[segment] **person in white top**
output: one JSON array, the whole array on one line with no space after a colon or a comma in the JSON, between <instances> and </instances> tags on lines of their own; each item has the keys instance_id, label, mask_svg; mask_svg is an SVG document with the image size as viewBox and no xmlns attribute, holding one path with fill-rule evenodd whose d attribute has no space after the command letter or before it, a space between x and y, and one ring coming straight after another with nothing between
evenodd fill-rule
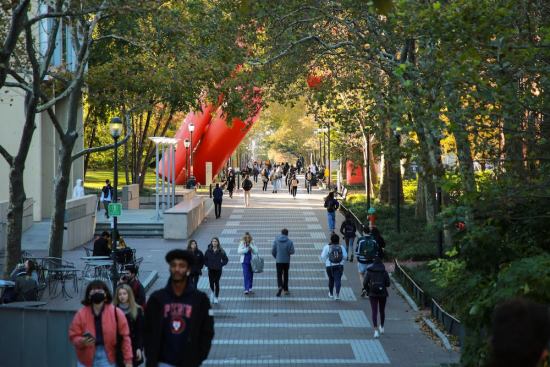
<instances>
[{"instance_id":1,"label":"person in white top","mask_svg":"<svg viewBox=\"0 0 550 367\"><path fill-rule=\"evenodd\" d=\"M340 300L341 279L344 269L344 261L347 257L347 253L344 246L339 244L339 237L336 233L331 236L331 243L325 246L320 257L326 262L326 270L329 280L328 286L329 290L328 297L333 299L334 295L333 290L335 288L335 300Z\"/></svg>"},{"instance_id":2,"label":"person in white top","mask_svg":"<svg viewBox=\"0 0 550 367\"><path fill-rule=\"evenodd\" d=\"M249 232L245 232L242 240L239 245L237 253L241 255L240 261L242 265L244 281L244 293L247 294L251 291L253 283L253 273L251 264L252 256L258 254L258 249L255 244Z\"/></svg>"},{"instance_id":3,"label":"person in white top","mask_svg":"<svg viewBox=\"0 0 550 367\"><path fill-rule=\"evenodd\" d=\"M311 172L311 173L315 175L317 171L317 168L315 164L313 164L315 163L311 164L309 168Z\"/></svg>"},{"instance_id":4,"label":"person in white top","mask_svg":"<svg viewBox=\"0 0 550 367\"><path fill-rule=\"evenodd\" d=\"M84 185L83 187L84 182L82 179L78 179L77 178L75 187L73 189L73 198L85 197L83 196L85 196Z\"/></svg>"}]
</instances>

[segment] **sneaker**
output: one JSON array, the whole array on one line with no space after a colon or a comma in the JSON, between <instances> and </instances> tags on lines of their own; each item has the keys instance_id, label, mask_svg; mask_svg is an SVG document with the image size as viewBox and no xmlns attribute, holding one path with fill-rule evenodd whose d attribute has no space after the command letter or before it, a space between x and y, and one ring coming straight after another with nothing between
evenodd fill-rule
<instances>
[{"instance_id":1,"label":"sneaker","mask_svg":"<svg viewBox=\"0 0 550 367\"><path fill-rule=\"evenodd\" d=\"M350 260L351 264L353 261L353 255Z\"/></svg>"},{"instance_id":2,"label":"sneaker","mask_svg":"<svg viewBox=\"0 0 550 367\"><path fill-rule=\"evenodd\" d=\"M384 327L379 327L380 334L384 334Z\"/></svg>"},{"instance_id":3,"label":"sneaker","mask_svg":"<svg viewBox=\"0 0 550 367\"><path fill-rule=\"evenodd\" d=\"M335 300L340 300L340 296L337 294L335 298Z\"/></svg>"},{"instance_id":4,"label":"sneaker","mask_svg":"<svg viewBox=\"0 0 550 367\"><path fill-rule=\"evenodd\" d=\"M363 288L361 293L361 297L365 297L367 293L367 290L364 288Z\"/></svg>"},{"instance_id":5,"label":"sneaker","mask_svg":"<svg viewBox=\"0 0 550 367\"><path fill-rule=\"evenodd\" d=\"M244 294L249 294L249 291L244 291Z\"/></svg>"},{"instance_id":6,"label":"sneaker","mask_svg":"<svg viewBox=\"0 0 550 367\"><path fill-rule=\"evenodd\" d=\"M276 295L278 297L280 297L282 292L282 288L279 288L279 289Z\"/></svg>"},{"instance_id":7,"label":"sneaker","mask_svg":"<svg viewBox=\"0 0 550 367\"><path fill-rule=\"evenodd\" d=\"M215 298L213 302L214 304L218 304L219 302L218 298Z\"/></svg>"},{"instance_id":8,"label":"sneaker","mask_svg":"<svg viewBox=\"0 0 550 367\"><path fill-rule=\"evenodd\" d=\"M328 296L329 298L333 298L333 296L329 291Z\"/></svg>"},{"instance_id":9,"label":"sneaker","mask_svg":"<svg viewBox=\"0 0 550 367\"><path fill-rule=\"evenodd\" d=\"M379 338L379 331L377 330L375 330L374 334L374 338Z\"/></svg>"}]
</instances>

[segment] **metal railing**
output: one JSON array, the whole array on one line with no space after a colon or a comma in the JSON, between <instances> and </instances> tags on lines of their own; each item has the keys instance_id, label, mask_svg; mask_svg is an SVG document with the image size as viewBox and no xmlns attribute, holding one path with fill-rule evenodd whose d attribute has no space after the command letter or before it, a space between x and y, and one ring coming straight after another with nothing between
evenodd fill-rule
<instances>
[{"instance_id":1,"label":"metal railing","mask_svg":"<svg viewBox=\"0 0 550 367\"><path fill-rule=\"evenodd\" d=\"M395 268L395 274L403 280L406 286L411 292L421 307L426 307L428 303L428 300L424 292L414 281L401 267L398 263L397 259L394 260Z\"/></svg>"},{"instance_id":2,"label":"metal railing","mask_svg":"<svg viewBox=\"0 0 550 367\"><path fill-rule=\"evenodd\" d=\"M431 313L437 320L443 324L448 333L455 336L462 336L462 328L459 320L455 318L443 310L437 303L434 299L431 299Z\"/></svg>"},{"instance_id":3,"label":"metal railing","mask_svg":"<svg viewBox=\"0 0 550 367\"><path fill-rule=\"evenodd\" d=\"M362 229L363 225L362 223L352 211L346 207L341 203L340 204L339 210L346 216L349 214L356 227L357 231L361 234Z\"/></svg>"}]
</instances>

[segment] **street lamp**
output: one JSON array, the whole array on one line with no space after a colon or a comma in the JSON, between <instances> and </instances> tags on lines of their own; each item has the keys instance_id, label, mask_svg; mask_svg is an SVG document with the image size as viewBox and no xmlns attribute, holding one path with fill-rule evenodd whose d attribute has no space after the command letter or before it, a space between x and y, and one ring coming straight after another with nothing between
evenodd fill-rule
<instances>
[{"instance_id":1,"label":"street lamp","mask_svg":"<svg viewBox=\"0 0 550 367\"><path fill-rule=\"evenodd\" d=\"M319 157L318 162L320 165L321 155L322 157L321 142L320 129L315 129L313 133L319 137Z\"/></svg>"},{"instance_id":2,"label":"street lamp","mask_svg":"<svg viewBox=\"0 0 550 367\"><path fill-rule=\"evenodd\" d=\"M191 172L191 176L193 176L193 138L192 138L195 127L193 123L190 123L188 127L188 128L190 132L190 162Z\"/></svg>"},{"instance_id":3,"label":"street lamp","mask_svg":"<svg viewBox=\"0 0 550 367\"><path fill-rule=\"evenodd\" d=\"M110 132L115 142L114 147L114 172L113 203L117 204L117 189L118 181L117 158L117 143L118 139L121 135L123 126L122 120L118 117L113 117L110 122ZM118 277L117 266L117 216L113 216L113 230L111 236L111 243L113 258L112 280L113 288L113 293L116 289Z\"/></svg>"},{"instance_id":4,"label":"street lamp","mask_svg":"<svg viewBox=\"0 0 550 367\"><path fill-rule=\"evenodd\" d=\"M184 142L184 146L186 150L186 185L189 178L189 172L188 168L189 164L189 151L190 141L189 139L185 139Z\"/></svg>"}]
</instances>

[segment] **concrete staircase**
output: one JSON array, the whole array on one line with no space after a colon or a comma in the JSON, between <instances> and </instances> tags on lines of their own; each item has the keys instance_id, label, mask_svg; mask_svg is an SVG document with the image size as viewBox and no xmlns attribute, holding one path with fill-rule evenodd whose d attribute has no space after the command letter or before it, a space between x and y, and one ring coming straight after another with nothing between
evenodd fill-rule
<instances>
[{"instance_id":1,"label":"concrete staircase","mask_svg":"<svg viewBox=\"0 0 550 367\"><path fill-rule=\"evenodd\" d=\"M164 224L161 220L159 223L143 223L135 222L117 223L117 228L120 234L123 238L130 237L163 237L164 233ZM99 237L103 231L107 231L110 233L112 229L110 223L103 223L97 222L94 235Z\"/></svg>"}]
</instances>

